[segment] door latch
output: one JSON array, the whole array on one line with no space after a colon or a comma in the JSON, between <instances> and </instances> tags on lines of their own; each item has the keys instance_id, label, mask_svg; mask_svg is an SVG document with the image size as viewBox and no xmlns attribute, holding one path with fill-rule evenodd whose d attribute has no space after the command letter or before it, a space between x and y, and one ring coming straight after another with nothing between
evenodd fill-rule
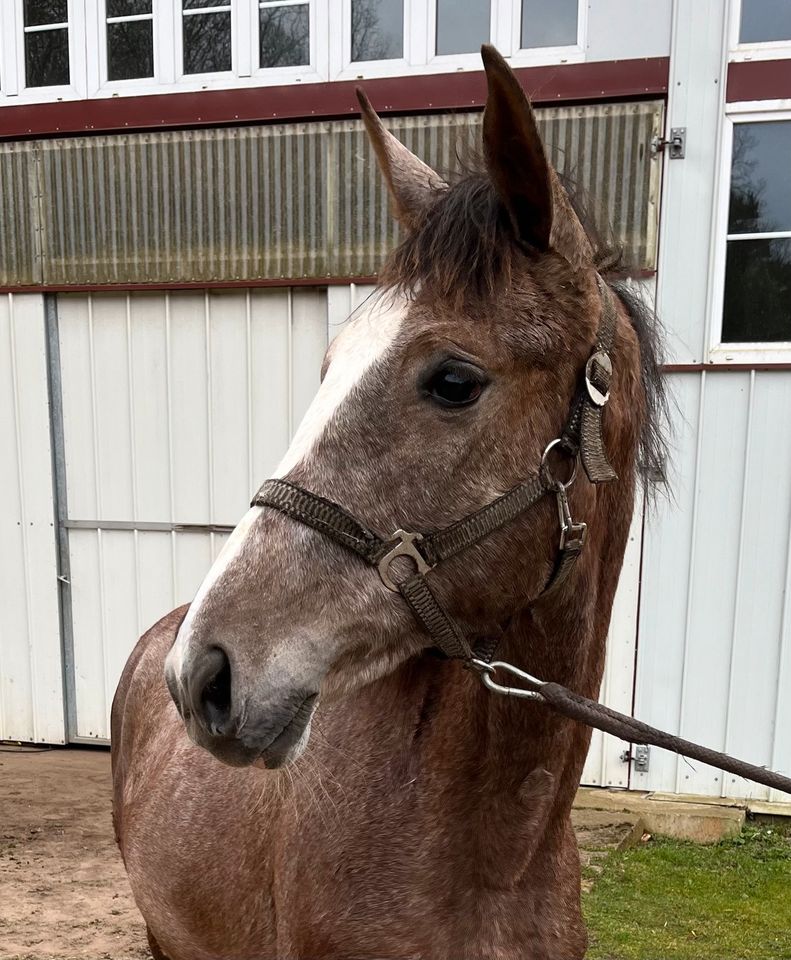
<instances>
[{"instance_id":1,"label":"door latch","mask_svg":"<svg viewBox=\"0 0 791 960\"><path fill-rule=\"evenodd\" d=\"M634 762L634 772L643 773L648 772L650 759L650 747L646 745L636 744L633 751L628 749L624 751L620 756L621 762L626 763Z\"/></svg>"},{"instance_id":2,"label":"door latch","mask_svg":"<svg viewBox=\"0 0 791 960\"><path fill-rule=\"evenodd\" d=\"M670 136L667 140L656 136L652 139L651 146L652 153L655 155L667 149L669 159L683 159L685 156L687 129L684 127L670 129Z\"/></svg>"}]
</instances>

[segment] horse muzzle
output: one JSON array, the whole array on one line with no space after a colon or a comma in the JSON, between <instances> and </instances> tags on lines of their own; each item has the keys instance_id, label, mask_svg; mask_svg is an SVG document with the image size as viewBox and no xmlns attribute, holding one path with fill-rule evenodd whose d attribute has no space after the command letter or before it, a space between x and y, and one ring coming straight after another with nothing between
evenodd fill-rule
<instances>
[{"instance_id":1,"label":"horse muzzle","mask_svg":"<svg viewBox=\"0 0 791 960\"><path fill-rule=\"evenodd\" d=\"M252 690L246 691L226 652L220 646L213 646L187 657L177 643L166 659L165 677L169 691L191 739L223 762L233 766L247 766L259 760L267 769L280 767L296 759L307 741L310 723L318 697L317 692L292 684L270 686L264 700Z\"/></svg>"}]
</instances>

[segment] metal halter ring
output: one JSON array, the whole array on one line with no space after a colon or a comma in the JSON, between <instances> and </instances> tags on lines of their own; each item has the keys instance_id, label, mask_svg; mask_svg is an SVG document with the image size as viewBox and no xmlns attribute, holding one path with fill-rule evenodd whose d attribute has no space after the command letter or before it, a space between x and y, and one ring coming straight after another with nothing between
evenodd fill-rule
<instances>
[{"instance_id":1,"label":"metal halter ring","mask_svg":"<svg viewBox=\"0 0 791 960\"><path fill-rule=\"evenodd\" d=\"M540 472L552 488L566 490L571 487L575 480L577 475L578 465L578 456L573 456L573 465L571 475L565 483L555 478L549 466L548 459L550 452L557 446L563 443L562 438L556 438L547 445L542 455L540 465Z\"/></svg>"}]
</instances>

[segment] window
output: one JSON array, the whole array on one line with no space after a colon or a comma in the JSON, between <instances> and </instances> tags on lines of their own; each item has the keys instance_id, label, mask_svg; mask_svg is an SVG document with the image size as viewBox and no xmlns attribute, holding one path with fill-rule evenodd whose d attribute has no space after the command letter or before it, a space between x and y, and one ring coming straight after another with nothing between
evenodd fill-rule
<instances>
[{"instance_id":1,"label":"window","mask_svg":"<svg viewBox=\"0 0 791 960\"><path fill-rule=\"evenodd\" d=\"M154 41L152 0L106 0L107 80L114 81L154 77Z\"/></svg>"},{"instance_id":2,"label":"window","mask_svg":"<svg viewBox=\"0 0 791 960\"><path fill-rule=\"evenodd\" d=\"M491 0L466 0L461 9L457 0L436 0L436 55L477 53L482 43L490 41Z\"/></svg>"},{"instance_id":3,"label":"window","mask_svg":"<svg viewBox=\"0 0 791 960\"><path fill-rule=\"evenodd\" d=\"M183 38L183 74L194 74L228 72L232 70L232 18L230 2L218 3L207 0L182 0Z\"/></svg>"},{"instance_id":4,"label":"window","mask_svg":"<svg viewBox=\"0 0 791 960\"><path fill-rule=\"evenodd\" d=\"M404 0L351 0L351 59L356 62L378 60L399 59L404 57Z\"/></svg>"},{"instance_id":5,"label":"window","mask_svg":"<svg viewBox=\"0 0 791 960\"><path fill-rule=\"evenodd\" d=\"M522 49L562 46L576 44L578 31L578 0L521 0L521 41L520 45Z\"/></svg>"},{"instance_id":6,"label":"window","mask_svg":"<svg viewBox=\"0 0 791 960\"><path fill-rule=\"evenodd\" d=\"M744 44L791 41L791 2L787 0L742 0L738 42Z\"/></svg>"},{"instance_id":7,"label":"window","mask_svg":"<svg viewBox=\"0 0 791 960\"><path fill-rule=\"evenodd\" d=\"M286 67L310 64L310 16L309 3L299 0L259 0L259 64L261 68Z\"/></svg>"},{"instance_id":8,"label":"window","mask_svg":"<svg viewBox=\"0 0 791 960\"><path fill-rule=\"evenodd\" d=\"M47 87L68 85L70 81L68 7L68 0L24 0L24 41L25 87Z\"/></svg>"},{"instance_id":9,"label":"window","mask_svg":"<svg viewBox=\"0 0 791 960\"><path fill-rule=\"evenodd\" d=\"M791 341L791 163L791 119L734 123L733 133L725 281L722 327L722 340L727 343Z\"/></svg>"}]
</instances>

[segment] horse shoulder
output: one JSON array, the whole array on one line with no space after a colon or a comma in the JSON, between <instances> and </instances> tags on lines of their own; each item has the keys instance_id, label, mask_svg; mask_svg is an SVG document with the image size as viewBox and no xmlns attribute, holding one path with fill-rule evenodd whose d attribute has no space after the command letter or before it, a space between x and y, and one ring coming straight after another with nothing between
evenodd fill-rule
<instances>
[{"instance_id":1,"label":"horse shoulder","mask_svg":"<svg viewBox=\"0 0 791 960\"><path fill-rule=\"evenodd\" d=\"M141 749L161 727L161 713L171 705L164 679L164 660L188 607L185 605L174 610L156 623L138 640L127 661L116 689L111 708L111 759L113 786L113 821L116 840L123 854L123 814L129 781L134 778L134 765L139 764L146 751Z\"/></svg>"}]
</instances>

